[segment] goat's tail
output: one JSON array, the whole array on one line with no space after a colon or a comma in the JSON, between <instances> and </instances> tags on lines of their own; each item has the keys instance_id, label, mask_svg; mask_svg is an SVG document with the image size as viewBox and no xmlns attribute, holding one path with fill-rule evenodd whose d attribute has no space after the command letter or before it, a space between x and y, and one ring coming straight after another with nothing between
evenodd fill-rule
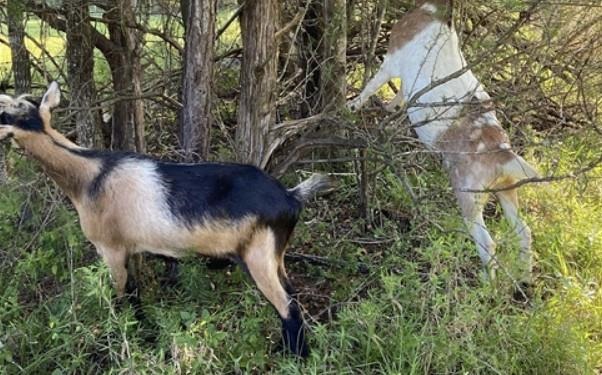
<instances>
[{"instance_id":1,"label":"goat's tail","mask_svg":"<svg viewBox=\"0 0 602 375\"><path fill-rule=\"evenodd\" d=\"M314 174L309 178L302 182L293 188L287 190L289 193L293 194L295 198L301 202L305 202L314 195L319 192L328 190L334 188L334 183L333 179L329 176L321 174Z\"/></svg>"},{"instance_id":2,"label":"goat's tail","mask_svg":"<svg viewBox=\"0 0 602 375\"><path fill-rule=\"evenodd\" d=\"M514 178L518 180L529 178L535 178L539 177L539 173L526 161L522 157L518 155L514 154L514 158L509 162L504 165L504 172Z\"/></svg>"}]
</instances>

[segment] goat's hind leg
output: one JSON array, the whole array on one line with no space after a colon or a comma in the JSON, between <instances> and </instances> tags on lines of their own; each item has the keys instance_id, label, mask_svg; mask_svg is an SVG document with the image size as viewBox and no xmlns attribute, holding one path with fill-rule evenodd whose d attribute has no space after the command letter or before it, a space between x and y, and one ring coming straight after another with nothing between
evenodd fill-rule
<instances>
[{"instance_id":1,"label":"goat's hind leg","mask_svg":"<svg viewBox=\"0 0 602 375\"><path fill-rule=\"evenodd\" d=\"M495 243L491 237L485 224L482 213L487 197L485 194L478 193L458 192L456 193L465 222L474 241L478 251L481 261L487 272L490 279L494 279L496 270L498 266L495 256Z\"/></svg>"},{"instance_id":2,"label":"goat's hind leg","mask_svg":"<svg viewBox=\"0 0 602 375\"><path fill-rule=\"evenodd\" d=\"M501 191L496 194L502 208L505 216L512 226L518 237L520 242L520 255L522 271L521 279L520 281L525 284L530 284L532 280L532 270L533 264L531 245L531 230L523 220L519 216L519 209L517 188L505 191Z\"/></svg>"},{"instance_id":3,"label":"goat's hind leg","mask_svg":"<svg viewBox=\"0 0 602 375\"><path fill-rule=\"evenodd\" d=\"M165 268L164 274L161 279L161 287L174 288L178 285L179 277L179 261L175 258L163 255L157 255L157 257L163 261Z\"/></svg>"},{"instance_id":4,"label":"goat's hind leg","mask_svg":"<svg viewBox=\"0 0 602 375\"><path fill-rule=\"evenodd\" d=\"M305 340L304 326L299 307L287 292L281 280L282 269L279 273L279 259L276 248L274 235L271 229L266 228L255 233L252 239L241 255L246 268L260 290L276 309L281 320L284 345L293 353L302 357L307 357L308 349ZM287 288L291 289L289 284L284 280Z\"/></svg>"}]
</instances>

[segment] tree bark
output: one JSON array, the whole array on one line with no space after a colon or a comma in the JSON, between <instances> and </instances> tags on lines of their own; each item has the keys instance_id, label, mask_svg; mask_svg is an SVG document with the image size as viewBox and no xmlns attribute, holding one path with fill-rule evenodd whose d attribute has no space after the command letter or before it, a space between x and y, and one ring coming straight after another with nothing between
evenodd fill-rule
<instances>
[{"instance_id":1,"label":"tree bark","mask_svg":"<svg viewBox=\"0 0 602 375\"><path fill-rule=\"evenodd\" d=\"M15 85L15 94L29 93L31 89L31 82L30 61L29 54L26 48L24 39L25 35L24 22L25 24L24 15L25 6L20 0L7 0L8 33L12 59L12 70L14 75Z\"/></svg>"},{"instance_id":2,"label":"tree bark","mask_svg":"<svg viewBox=\"0 0 602 375\"><path fill-rule=\"evenodd\" d=\"M304 101L301 105L302 117L308 117L313 115L321 110L322 101L320 97L320 92L321 88L320 79L321 71L319 66L322 60L320 56L322 52L320 47L323 33L322 15L322 6L321 2L313 0L303 0L302 6L308 7L303 23L303 30L300 34L298 40L298 47L300 59L299 65L303 69L306 82L304 86Z\"/></svg>"},{"instance_id":3,"label":"tree bark","mask_svg":"<svg viewBox=\"0 0 602 375\"><path fill-rule=\"evenodd\" d=\"M25 7L20 0L7 0L8 32L11 54L11 63L15 85L15 94L17 95L30 92L31 88L31 82L30 61L29 54L26 48L24 39L25 33L24 27L25 27L24 13ZM0 185L5 184L8 180L6 169L6 161L5 146L0 147Z\"/></svg>"},{"instance_id":4,"label":"tree bark","mask_svg":"<svg viewBox=\"0 0 602 375\"><path fill-rule=\"evenodd\" d=\"M182 89L182 99L183 105L180 118L180 142L187 162L199 159L206 160L209 152L210 140L210 131L212 123L211 105L212 99L212 86L214 51L216 6L216 0L182 0L183 15L188 15L186 26L186 32Z\"/></svg>"},{"instance_id":5,"label":"tree bark","mask_svg":"<svg viewBox=\"0 0 602 375\"><path fill-rule=\"evenodd\" d=\"M78 144L84 147L102 148L102 131L100 127L100 116L99 111L93 109L96 97L96 92L94 78L94 61L93 54L94 46L92 41L91 30L89 26L88 0L65 0L64 4L67 32L66 31L67 43L66 53L67 57L69 87L71 92L70 106L75 108L74 110Z\"/></svg>"},{"instance_id":6,"label":"tree bark","mask_svg":"<svg viewBox=\"0 0 602 375\"><path fill-rule=\"evenodd\" d=\"M279 2L275 0L257 0L246 2L240 18L241 30L243 42L243 53L241 71L241 90L236 139L238 157L240 161L253 164L262 168L266 166L269 156L268 147L270 129L274 123L277 94L277 72L278 50L276 43L276 33L279 22Z\"/></svg>"},{"instance_id":7,"label":"tree bark","mask_svg":"<svg viewBox=\"0 0 602 375\"><path fill-rule=\"evenodd\" d=\"M347 27L347 17L346 0L325 0L323 13L324 21L324 42L323 63L321 76L322 108L339 108L345 106L346 86L346 55L347 39L346 35Z\"/></svg>"},{"instance_id":8,"label":"tree bark","mask_svg":"<svg viewBox=\"0 0 602 375\"><path fill-rule=\"evenodd\" d=\"M141 64L142 42L142 32L127 25L135 25L135 0L114 0L113 5L104 15L108 22L109 37L114 46L107 54L111 71L114 91L121 99L115 102L112 119L112 149L133 150L139 152L145 152L144 114L144 104L142 98L142 69Z\"/></svg>"}]
</instances>

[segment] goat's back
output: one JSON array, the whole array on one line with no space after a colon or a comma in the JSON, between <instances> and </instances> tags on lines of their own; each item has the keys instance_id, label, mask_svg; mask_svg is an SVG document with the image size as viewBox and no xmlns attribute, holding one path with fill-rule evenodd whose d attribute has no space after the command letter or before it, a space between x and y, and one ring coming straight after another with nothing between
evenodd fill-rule
<instances>
[{"instance_id":1,"label":"goat's back","mask_svg":"<svg viewBox=\"0 0 602 375\"><path fill-rule=\"evenodd\" d=\"M260 170L252 166L234 164L187 164L165 163L142 157L127 155L120 157L111 155L102 169L102 179L96 182L87 199L77 208L84 233L94 243L120 244L139 252L143 250L173 256L181 255L181 250L187 249L208 255L222 255L235 252L260 226L273 228L276 238L289 238L303 205L277 181Z\"/></svg>"}]
</instances>

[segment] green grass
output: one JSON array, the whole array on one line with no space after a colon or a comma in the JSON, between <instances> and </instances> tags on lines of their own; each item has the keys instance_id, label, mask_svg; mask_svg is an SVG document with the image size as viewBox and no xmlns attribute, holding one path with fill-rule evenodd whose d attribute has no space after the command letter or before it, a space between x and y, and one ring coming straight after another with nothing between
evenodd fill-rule
<instances>
[{"instance_id":1,"label":"green grass","mask_svg":"<svg viewBox=\"0 0 602 375\"><path fill-rule=\"evenodd\" d=\"M602 248L600 233L602 194L599 169L588 179L523 188L522 205L534 234L534 249L537 255L535 296L528 307L512 301L512 282L504 272L493 284L480 281L479 258L464 230L442 173L434 166L427 175L416 176L412 182L443 197L404 224L394 219L383 219L364 232L364 222L354 216L355 188L352 180L341 180L339 192L311 204L304 214L290 250L328 258L330 266L289 261L290 272L306 311L312 355L304 362L274 352L279 338L279 322L273 310L245 274L236 268L225 271L209 271L202 260L194 258L182 261L180 285L174 289L161 289L154 276L148 275L144 281L143 303L147 321L138 322L129 306L115 304L107 270L81 234L74 212L58 192L27 160L11 154L12 182L0 191L0 367L6 374L31 373L65 374L70 373L229 373L338 374L342 373L397 374L449 373L518 374L594 374L602 368ZM380 208L409 213L411 209L402 187L386 171L379 179L373 202ZM497 240L500 260L511 275L516 271L518 250L507 223L488 218L489 225ZM559 173L594 154L570 137L561 145L538 157L543 161L557 159ZM157 273L163 268L154 260L148 260ZM544 173L554 167L541 162L540 168Z\"/></svg>"}]
</instances>

